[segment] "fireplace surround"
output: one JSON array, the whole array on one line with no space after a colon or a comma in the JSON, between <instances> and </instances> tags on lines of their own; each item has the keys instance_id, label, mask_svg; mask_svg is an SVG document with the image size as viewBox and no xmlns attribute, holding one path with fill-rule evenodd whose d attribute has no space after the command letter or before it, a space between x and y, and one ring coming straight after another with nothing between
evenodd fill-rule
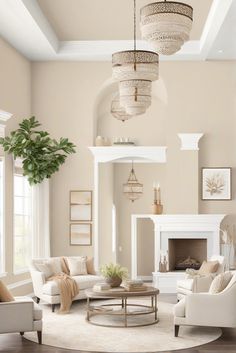
<instances>
[{"instance_id":1,"label":"fireplace surround","mask_svg":"<svg viewBox=\"0 0 236 353\"><path fill-rule=\"evenodd\" d=\"M154 283L157 275L166 280L163 289L158 282L161 292L166 292L167 288L170 293L175 291L176 281L184 277L184 271L174 271L172 261L169 262L169 266L167 274L160 274L159 269L159 264L160 260L164 255L168 256L169 248L173 247L173 240L181 240L182 244L185 244L186 256L197 256L191 253L188 253L192 247L186 244L190 240L201 240L195 244L198 244L199 261L201 262L205 259L209 259L212 255L220 255L220 225L225 216L222 214L201 214L171 215L133 214L131 221L131 260L132 258L131 267L132 278L138 278L137 269L137 229L138 219L151 219L154 224L154 251L155 267L153 270ZM178 257L182 256L178 249Z\"/></svg>"}]
</instances>

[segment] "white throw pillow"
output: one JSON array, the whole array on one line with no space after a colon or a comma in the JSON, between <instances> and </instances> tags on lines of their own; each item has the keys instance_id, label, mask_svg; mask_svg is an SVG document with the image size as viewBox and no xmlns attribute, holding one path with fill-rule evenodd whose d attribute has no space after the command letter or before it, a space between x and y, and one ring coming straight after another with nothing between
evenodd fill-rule
<instances>
[{"instance_id":1,"label":"white throw pillow","mask_svg":"<svg viewBox=\"0 0 236 353\"><path fill-rule=\"evenodd\" d=\"M216 276L212 282L210 287L209 292L211 294L216 294L221 292L226 288L230 281L233 275L231 275L233 274L229 271L222 273Z\"/></svg>"},{"instance_id":2,"label":"white throw pillow","mask_svg":"<svg viewBox=\"0 0 236 353\"><path fill-rule=\"evenodd\" d=\"M36 267L40 272L44 273L46 279L47 279L52 276L54 275L54 273L52 267L49 263L39 263L41 264L37 264Z\"/></svg>"},{"instance_id":3,"label":"white throw pillow","mask_svg":"<svg viewBox=\"0 0 236 353\"><path fill-rule=\"evenodd\" d=\"M62 272L61 259L60 257L56 257L54 258L50 258L46 263L47 265L48 263L51 267L54 275L56 275Z\"/></svg>"},{"instance_id":4,"label":"white throw pillow","mask_svg":"<svg viewBox=\"0 0 236 353\"><path fill-rule=\"evenodd\" d=\"M87 275L86 257L67 257L67 261L71 276L82 275Z\"/></svg>"}]
</instances>

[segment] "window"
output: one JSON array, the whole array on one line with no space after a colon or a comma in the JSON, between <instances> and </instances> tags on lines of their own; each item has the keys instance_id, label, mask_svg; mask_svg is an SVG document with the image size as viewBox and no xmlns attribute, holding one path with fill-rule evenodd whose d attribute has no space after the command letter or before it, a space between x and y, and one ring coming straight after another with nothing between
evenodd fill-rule
<instances>
[{"instance_id":1,"label":"window","mask_svg":"<svg viewBox=\"0 0 236 353\"><path fill-rule=\"evenodd\" d=\"M4 224L3 226L4 218L3 204L4 202L4 173L4 162L3 158L0 157L0 273L3 273L4 271Z\"/></svg>"},{"instance_id":2,"label":"window","mask_svg":"<svg viewBox=\"0 0 236 353\"><path fill-rule=\"evenodd\" d=\"M32 256L32 190L28 182L26 177L23 176L20 168L15 167L14 182L14 272L20 272L26 270L28 266L28 263Z\"/></svg>"}]
</instances>

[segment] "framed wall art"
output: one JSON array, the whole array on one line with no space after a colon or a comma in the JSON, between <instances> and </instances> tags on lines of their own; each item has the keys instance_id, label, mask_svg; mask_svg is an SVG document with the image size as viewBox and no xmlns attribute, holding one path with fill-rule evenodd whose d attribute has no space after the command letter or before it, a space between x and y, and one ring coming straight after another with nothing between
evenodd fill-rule
<instances>
[{"instance_id":1,"label":"framed wall art","mask_svg":"<svg viewBox=\"0 0 236 353\"><path fill-rule=\"evenodd\" d=\"M70 245L90 246L91 244L92 246L92 225L89 223L81 223L77 224L70 224Z\"/></svg>"},{"instance_id":2,"label":"framed wall art","mask_svg":"<svg viewBox=\"0 0 236 353\"><path fill-rule=\"evenodd\" d=\"M73 221L82 222L88 222L92 221L92 191L80 190L82 191L70 191L70 221L75 222Z\"/></svg>"},{"instance_id":3,"label":"framed wall art","mask_svg":"<svg viewBox=\"0 0 236 353\"><path fill-rule=\"evenodd\" d=\"M232 200L232 168L226 167L213 167L211 168L202 168L202 200Z\"/></svg>"}]
</instances>

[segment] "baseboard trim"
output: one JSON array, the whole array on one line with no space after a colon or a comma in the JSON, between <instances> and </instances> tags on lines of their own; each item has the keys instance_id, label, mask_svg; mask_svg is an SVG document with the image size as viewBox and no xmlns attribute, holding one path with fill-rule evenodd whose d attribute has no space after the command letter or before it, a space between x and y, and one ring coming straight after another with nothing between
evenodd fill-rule
<instances>
[{"instance_id":1,"label":"baseboard trim","mask_svg":"<svg viewBox=\"0 0 236 353\"><path fill-rule=\"evenodd\" d=\"M138 279L140 279L144 281L152 281L153 277L152 279L152 276L138 276Z\"/></svg>"},{"instance_id":2,"label":"baseboard trim","mask_svg":"<svg viewBox=\"0 0 236 353\"><path fill-rule=\"evenodd\" d=\"M25 285L31 284L32 282L32 280L31 279L27 279L25 280L19 281L12 283L6 286L11 290Z\"/></svg>"}]
</instances>

